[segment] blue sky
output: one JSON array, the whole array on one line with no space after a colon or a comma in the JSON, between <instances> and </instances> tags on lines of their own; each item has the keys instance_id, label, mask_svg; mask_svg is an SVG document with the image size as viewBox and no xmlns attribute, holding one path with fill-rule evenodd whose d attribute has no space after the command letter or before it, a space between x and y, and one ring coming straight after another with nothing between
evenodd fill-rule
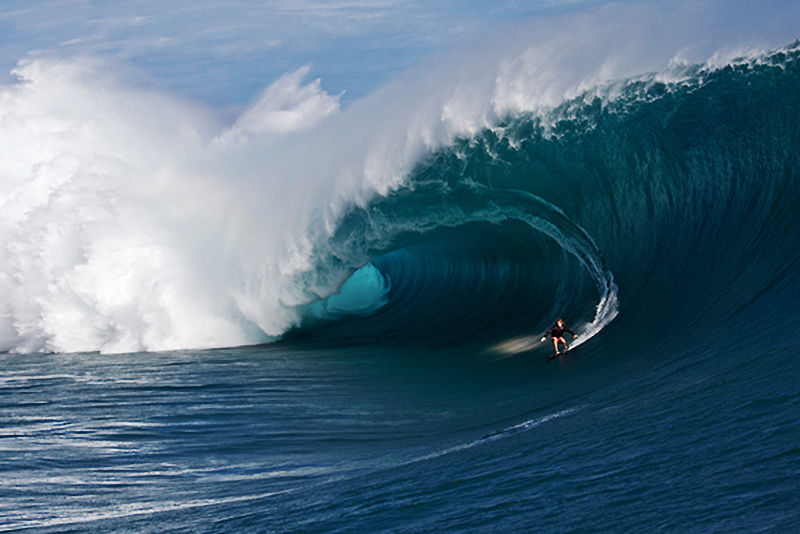
<instances>
[{"instance_id":1,"label":"blue sky","mask_svg":"<svg viewBox=\"0 0 800 534\"><path fill-rule=\"evenodd\" d=\"M247 104L265 87L284 74L309 64L311 78L322 78L324 89L332 95L344 92L343 103L359 98L431 55L502 32L504 27L554 11L582 10L610 2L597 0L165 0L5 0L0 8L0 72L8 81L8 73L21 58L46 55L69 56L93 55L136 70L143 79L156 87L217 108L233 108ZM764 3L753 0L717 2L733 32L740 25L755 24L752 13L792 11L786 26L800 27L794 0L776 0ZM658 1L666 9L679 3Z\"/></svg>"},{"instance_id":2,"label":"blue sky","mask_svg":"<svg viewBox=\"0 0 800 534\"><path fill-rule=\"evenodd\" d=\"M549 10L574 8L576 4L597 4L593 1L511 0L484 1L428 0L150 0L5 0L0 8L0 68L5 76L21 58L32 55L90 55L113 59L133 67L158 86L219 107L240 105L281 75L305 65L312 65L311 76L322 78L327 91L335 95L345 91L344 101L362 96L434 52L445 50L479 37L499 25L508 24Z\"/></svg>"}]
</instances>

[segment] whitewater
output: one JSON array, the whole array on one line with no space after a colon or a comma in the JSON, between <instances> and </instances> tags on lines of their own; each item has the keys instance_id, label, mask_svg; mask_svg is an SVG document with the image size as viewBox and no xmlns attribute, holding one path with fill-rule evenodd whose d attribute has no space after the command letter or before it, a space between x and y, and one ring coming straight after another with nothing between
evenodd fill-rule
<instances>
[{"instance_id":1,"label":"whitewater","mask_svg":"<svg viewBox=\"0 0 800 534\"><path fill-rule=\"evenodd\" d=\"M290 70L233 115L155 88L134 72L103 58L32 55L19 61L0 96L0 532L632 532L792 532L799 529L800 392L798 386L800 257L800 41L769 41L765 13L754 14L757 32L734 31L717 3L661 8L635 3L580 10L513 25L501 36L437 57L357 101L327 91L308 65ZM571 351L549 362L552 345L538 340L559 316L578 334Z\"/></svg>"}]
</instances>

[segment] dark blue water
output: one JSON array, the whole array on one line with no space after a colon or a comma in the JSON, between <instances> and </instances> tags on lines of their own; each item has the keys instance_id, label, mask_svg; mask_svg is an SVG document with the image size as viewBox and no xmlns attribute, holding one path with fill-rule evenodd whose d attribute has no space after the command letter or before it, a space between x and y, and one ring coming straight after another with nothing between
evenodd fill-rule
<instances>
[{"instance_id":1,"label":"dark blue water","mask_svg":"<svg viewBox=\"0 0 800 534\"><path fill-rule=\"evenodd\" d=\"M670 84L649 78L622 83L613 97L579 98L554 111L551 119L524 115L432 154L417 166L406 187L349 214L318 261L318 278L344 265L364 266L338 297L309 306L304 323L273 345L210 351L115 355L81 354L0 355L0 531L105 532L791 532L800 530L800 315L797 304L800 293L800 51L795 47L713 69L698 67ZM553 362L544 360L550 349L536 340L560 315L581 334L582 345Z\"/></svg>"},{"instance_id":2,"label":"dark blue water","mask_svg":"<svg viewBox=\"0 0 800 534\"><path fill-rule=\"evenodd\" d=\"M239 349L201 353L137 354L125 358L93 355L7 356L3 357L2 530L36 527L42 532L190 531L194 532L479 531L494 529L550 532L655 530L701 532L789 532L798 527L798 404L795 347L763 350L755 344L725 351L703 347L647 352L659 361L644 363L636 347L581 351L550 363L535 355L498 360L461 351Z\"/></svg>"}]
</instances>

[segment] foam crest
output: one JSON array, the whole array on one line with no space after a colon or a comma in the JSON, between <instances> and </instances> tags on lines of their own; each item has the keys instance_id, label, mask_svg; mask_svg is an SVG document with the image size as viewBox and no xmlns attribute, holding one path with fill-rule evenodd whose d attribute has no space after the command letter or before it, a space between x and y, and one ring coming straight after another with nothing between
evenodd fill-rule
<instances>
[{"instance_id":1,"label":"foam crest","mask_svg":"<svg viewBox=\"0 0 800 534\"><path fill-rule=\"evenodd\" d=\"M239 117L233 129L246 134L283 133L305 130L311 128L327 117L339 111L339 102L341 95L331 97L321 87L321 80L318 78L305 86L301 85L304 77L308 74L310 67L306 66L283 76L264 91L253 105Z\"/></svg>"}]
</instances>

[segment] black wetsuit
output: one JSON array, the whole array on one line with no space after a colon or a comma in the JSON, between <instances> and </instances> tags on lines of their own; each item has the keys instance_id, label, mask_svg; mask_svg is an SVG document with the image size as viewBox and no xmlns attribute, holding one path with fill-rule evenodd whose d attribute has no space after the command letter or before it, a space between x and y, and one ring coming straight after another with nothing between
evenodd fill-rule
<instances>
[{"instance_id":1,"label":"black wetsuit","mask_svg":"<svg viewBox=\"0 0 800 534\"><path fill-rule=\"evenodd\" d=\"M554 338L559 338L563 337L564 332L569 332L575 338L575 334L565 326L559 326L557 324L545 333L545 338L547 335L551 335L551 339Z\"/></svg>"}]
</instances>

